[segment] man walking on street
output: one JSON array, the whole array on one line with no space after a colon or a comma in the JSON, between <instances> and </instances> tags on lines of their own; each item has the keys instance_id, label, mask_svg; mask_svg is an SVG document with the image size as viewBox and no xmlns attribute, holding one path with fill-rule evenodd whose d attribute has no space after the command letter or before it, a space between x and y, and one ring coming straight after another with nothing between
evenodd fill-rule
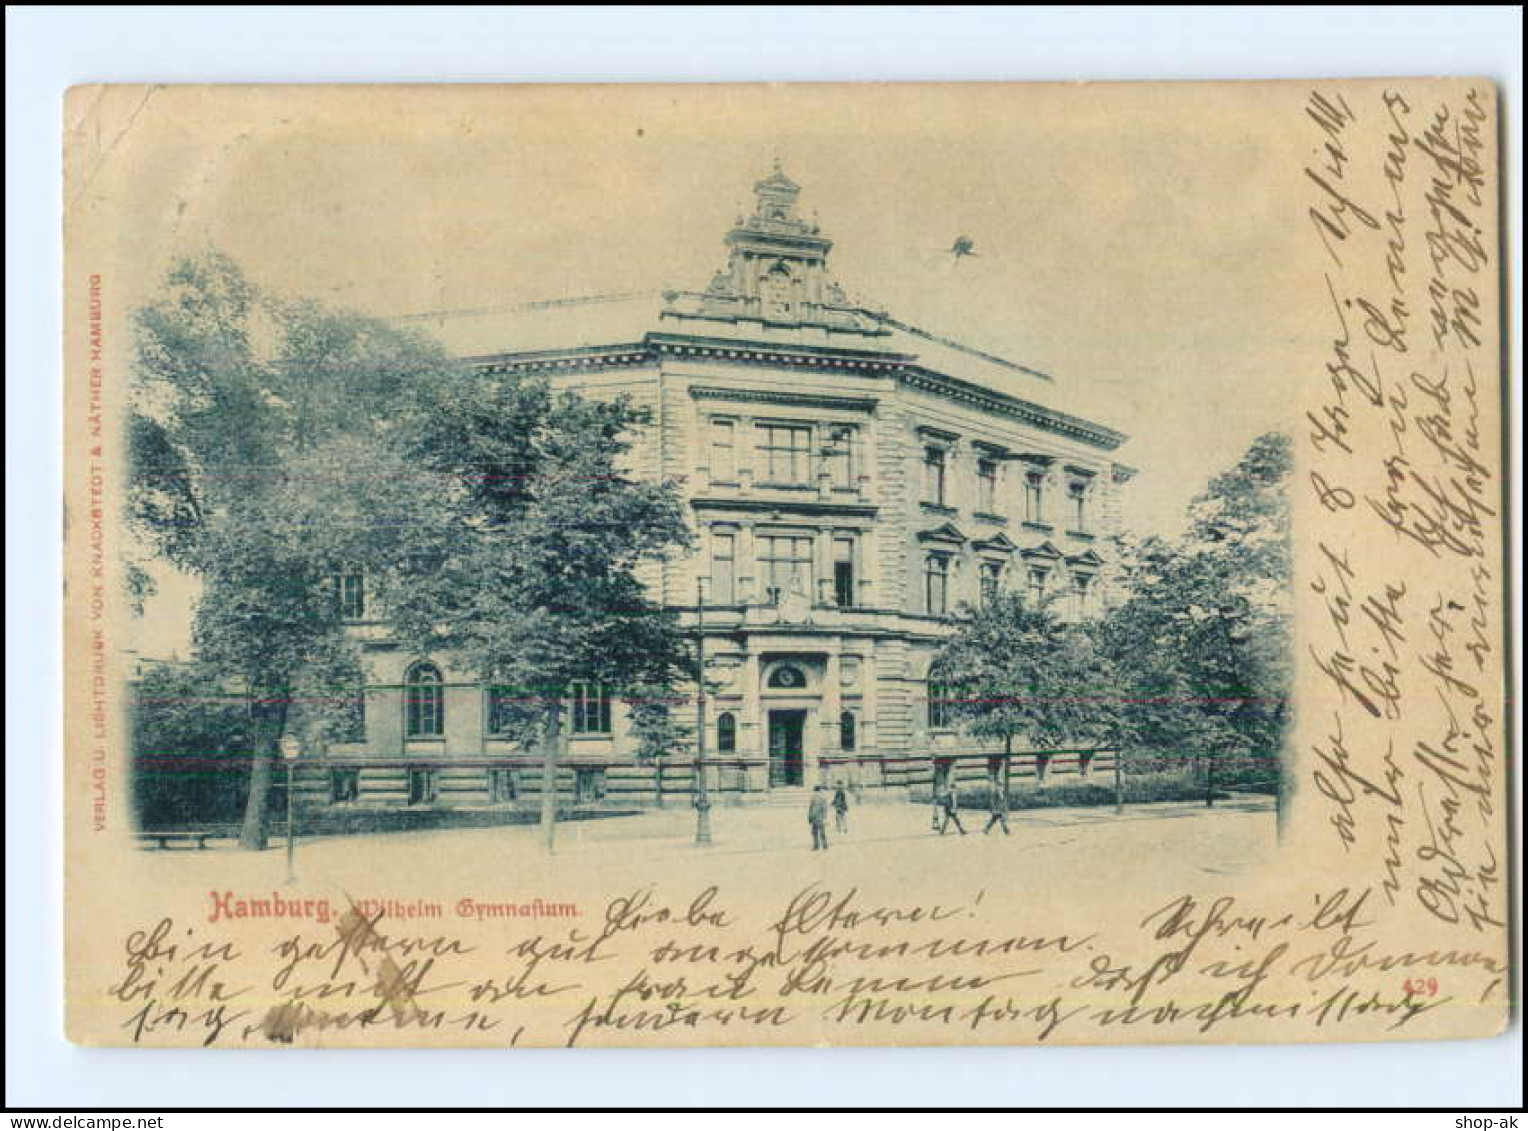
<instances>
[{"instance_id":1,"label":"man walking on street","mask_svg":"<svg viewBox=\"0 0 1528 1131\"><path fill-rule=\"evenodd\" d=\"M808 818L812 833L813 851L820 849L824 850L828 848L826 829L828 810L828 795L823 784L819 783L814 787L809 806Z\"/></svg>"},{"instance_id":2,"label":"man walking on street","mask_svg":"<svg viewBox=\"0 0 1528 1131\"><path fill-rule=\"evenodd\" d=\"M1010 835L1007 817L1009 805L1005 783L999 780L993 780L991 787L990 815L983 834L989 834L995 824L1000 824L1005 835Z\"/></svg>"},{"instance_id":3,"label":"man walking on street","mask_svg":"<svg viewBox=\"0 0 1528 1131\"><path fill-rule=\"evenodd\" d=\"M832 800L832 806L835 818L836 831L840 834L847 834L847 814L849 806L846 790L843 784L840 782L836 785Z\"/></svg>"},{"instance_id":4,"label":"man walking on street","mask_svg":"<svg viewBox=\"0 0 1528 1131\"><path fill-rule=\"evenodd\" d=\"M961 835L967 835L959 816L959 808L958 785L952 767L947 781L944 795L942 801L942 820L939 827L939 832L941 836L945 835L949 824L953 823Z\"/></svg>"}]
</instances>

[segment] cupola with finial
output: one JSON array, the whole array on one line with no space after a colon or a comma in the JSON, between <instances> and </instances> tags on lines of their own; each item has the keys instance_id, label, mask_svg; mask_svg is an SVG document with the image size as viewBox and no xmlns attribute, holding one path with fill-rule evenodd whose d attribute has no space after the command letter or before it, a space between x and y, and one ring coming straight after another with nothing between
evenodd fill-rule
<instances>
[{"instance_id":1,"label":"cupola with finial","mask_svg":"<svg viewBox=\"0 0 1528 1131\"><path fill-rule=\"evenodd\" d=\"M816 225L797 214L801 187L785 173L777 158L771 173L754 184L754 212L740 221L724 236L729 259L702 294L676 293L670 297L669 314L739 321L756 320L772 326L809 326L862 334L883 334L886 330L853 306L828 270L827 258L833 244Z\"/></svg>"}]
</instances>

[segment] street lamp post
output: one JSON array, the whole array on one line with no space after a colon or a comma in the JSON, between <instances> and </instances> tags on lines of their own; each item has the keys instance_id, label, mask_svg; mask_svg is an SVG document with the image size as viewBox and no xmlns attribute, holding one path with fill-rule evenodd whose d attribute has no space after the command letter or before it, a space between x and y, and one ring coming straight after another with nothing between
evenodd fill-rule
<instances>
[{"instance_id":1,"label":"street lamp post","mask_svg":"<svg viewBox=\"0 0 1528 1131\"><path fill-rule=\"evenodd\" d=\"M697 714L695 774L696 780L695 798L696 816L696 829L695 842L697 846L711 845L712 841L709 811L711 806L708 793L705 763L706 699L704 668L704 634L703 619L705 578L697 577L695 674L697 689Z\"/></svg>"},{"instance_id":2,"label":"street lamp post","mask_svg":"<svg viewBox=\"0 0 1528 1131\"><path fill-rule=\"evenodd\" d=\"M301 751L300 743L294 735L288 734L281 737L279 745L286 768L286 859L287 869L285 883L289 885L295 883L297 878L294 867L294 806L293 802L295 766Z\"/></svg>"}]
</instances>

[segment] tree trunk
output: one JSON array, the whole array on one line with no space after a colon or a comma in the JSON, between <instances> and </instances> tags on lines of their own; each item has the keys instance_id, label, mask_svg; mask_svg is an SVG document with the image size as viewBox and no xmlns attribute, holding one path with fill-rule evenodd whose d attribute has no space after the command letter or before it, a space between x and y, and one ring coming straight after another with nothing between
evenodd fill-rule
<instances>
[{"instance_id":1,"label":"tree trunk","mask_svg":"<svg viewBox=\"0 0 1528 1131\"><path fill-rule=\"evenodd\" d=\"M660 755L654 758L655 778L656 808L664 808L664 788L663 773L664 757Z\"/></svg>"},{"instance_id":2,"label":"tree trunk","mask_svg":"<svg viewBox=\"0 0 1528 1131\"><path fill-rule=\"evenodd\" d=\"M279 692L274 697L276 701L256 705L251 709L256 721L253 759L250 771L249 790L239 842L242 850L263 851L268 845L267 823L270 792L274 778L274 767L280 740L284 732L287 712L286 692Z\"/></svg>"},{"instance_id":3,"label":"tree trunk","mask_svg":"<svg viewBox=\"0 0 1528 1131\"><path fill-rule=\"evenodd\" d=\"M544 752L541 791L541 808L540 819L545 850L549 856L555 852L555 829L557 817L557 776L559 744L561 740L560 728L561 702L550 704L545 718L543 744Z\"/></svg>"}]
</instances>

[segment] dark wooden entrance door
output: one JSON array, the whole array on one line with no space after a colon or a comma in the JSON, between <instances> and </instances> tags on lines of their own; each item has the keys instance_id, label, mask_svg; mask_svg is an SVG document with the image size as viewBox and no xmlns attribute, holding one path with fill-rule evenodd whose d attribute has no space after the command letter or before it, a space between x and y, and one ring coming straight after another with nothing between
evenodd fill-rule
<instances>
[{"instance_id":1,"label":"dark wooden entrance door","mask_svg":"<svg viewBox=\"0 0 1528 1131\"><path fill-rule=\"evenodd\" d=\"M771 787L804 785L803 744L806 710L775 710L769 712L769 783Z\"/></svg>"}]
</instances>

